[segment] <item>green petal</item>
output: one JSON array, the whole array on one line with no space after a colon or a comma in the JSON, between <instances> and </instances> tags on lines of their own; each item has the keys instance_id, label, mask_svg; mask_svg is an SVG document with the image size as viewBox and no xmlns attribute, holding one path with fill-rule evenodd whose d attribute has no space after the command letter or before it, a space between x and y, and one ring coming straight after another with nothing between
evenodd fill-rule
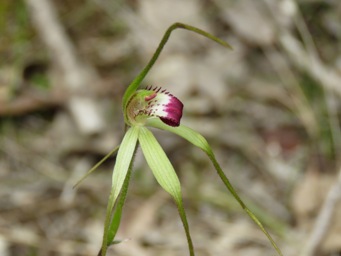
<instances>
[{"instance_id":1,"label":"green petal","mask_svg":"<svg viewBox=\"0 0 341 256\"><path fill-rule=\"evenodd\" d=\"M151 132L145 127L141 127L139 138L140 145L147 162L159 184L173 197L177 205L182 222L185 230L190 253L191 256L194 255L194 251L187 220L184 208L182 199L180 182L174 169L168 158L160 145Z\"/></svg>"},{"instance_id":2,"label":"green petal","mask_svg":"<svg viewBox=\"0 0 341 256\"><path fill-rule=\"evenodd\" d=\"M126 133L120 146L117 156L112 178L112 187L107 207L105 224L104 227L104 231L102 247L102 254L106 256L107 245L111 243L108 239L112 213L114 205L121 190L126 177L130 166L132 161L136 146L139 132L139 127L131 127Z\"/></svg>"},{"instance_id":3,"label":"green petal","mask_svg":"<svg viewBox=\"0 0 341 256\"><path fill-rule=\"evenodd\" d=\"M157 119L152 119L147 122L147 125L153 127L169 131L178 135L182 137L201 149L207 154L214 166L219 176L226 187L231 193L245 211L250 217L259 227L267 237L279 255L283 255L275 242L259 220L253 213L244 203L239 196L228 179L217 161L213 152L210 146L207 141L202 135L188 127L181 125L178 127L171 127L163 123Z\"/></svg>"}]
</instances>

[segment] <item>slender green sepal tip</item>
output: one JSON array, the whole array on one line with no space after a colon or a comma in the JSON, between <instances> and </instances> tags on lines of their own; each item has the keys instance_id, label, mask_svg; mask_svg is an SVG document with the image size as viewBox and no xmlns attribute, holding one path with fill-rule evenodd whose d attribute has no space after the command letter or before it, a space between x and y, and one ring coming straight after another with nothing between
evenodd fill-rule
<instances>
[{"instance_id":1,"label":"slender green sepal tip","mask_svg":"<svg viewBox=\"0 0 341 256\"><path fill-rule=\"evenodd\" d=\"M77 181L73 187L74 188L75 188L81 184L79 183L81 183L94 171L104 162L112 155L116 153L119 148L119 146L117 146L98 162L81 178Z\"/></svg>"}]
</instances>

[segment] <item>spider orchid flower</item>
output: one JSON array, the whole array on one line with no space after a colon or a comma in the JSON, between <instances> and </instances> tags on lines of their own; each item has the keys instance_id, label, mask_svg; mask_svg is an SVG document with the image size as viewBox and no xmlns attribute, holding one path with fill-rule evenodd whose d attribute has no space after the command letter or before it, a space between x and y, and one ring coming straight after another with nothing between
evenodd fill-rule
<instances>
[{"instance_id":1,"label":"spider orchid flower","mask_svg":"<svg viewBox=\"0 0 341 256\"><path fill-rule=\"evenodd\" d=\"M139 90L132 96L127 105L126 118L127 121L130 126L139 125L145 125L146 122L151 119L157 117L164 123L170 126L175 127L180 126L180 120L182 116L183 105L181 101L171 94L165 90L161 90L161 87L148 87L143 90Z\"/></svg>"},{"instance_id":2,"label":"spider orchid flower","mask_svg":"<svg viewBox=\"0 0 341 256\"><path fill-rule=\"evenodd\" d=\"M89 171L76 185L77 185L111 155L117 151L117 155L112 178L112 187L107 208L102 247L98 255L102 256L106 255L107 247L115 243L114 239L119 226L123 207L128 189L132 166L137 147L140 146L147 163L161 187L172 196L177 206L185 231L190 255L195 255L186 215L183 205L180 182L174 169L169 159L149 128L152 127L171 132L183 138L202 150L203 150L211 161L223 183L246 212L251 218L260 228L267 237L279 255L283 255L269 234L254 214L250 211L237 194L217 161L213 152L210 146L204 137L192 129L180 124L183 110L183 105L180 100L165 90L158 87L148 87L144 89L138 89L140 84L156 61L171 33L175 29L180 28L188 30L204 36L226 47L230 47L227 43L200 29L181 23L176 23L169 27L150 61L137 77L133 81L128 87L123 97L123 112L127 130L120 145L113 150Z\"/></svg>"}]
</instances>

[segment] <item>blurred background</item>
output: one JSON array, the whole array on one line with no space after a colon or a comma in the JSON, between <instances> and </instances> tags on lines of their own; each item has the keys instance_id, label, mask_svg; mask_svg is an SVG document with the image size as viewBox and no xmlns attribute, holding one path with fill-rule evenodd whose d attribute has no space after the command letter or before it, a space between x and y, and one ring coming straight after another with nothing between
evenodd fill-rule
<instances>
[{"instance_id":1,"label":"blurred background","mask_svg":"<svg viewBox=\"0 0 341 256\"><path fill-rule=\"evenodd\" d=\"M143 85L162 86L183 101L185 107L182 123L202 133L208 140L225 172L241 197L263 222L285 255L307 255L335 256L341 253L341 209L335 196L323 207L330 188L339 188L338 179L340 160L341 33L341 2L337 0L189 0L185 1L131 0L127 1L111 0L2 0L0 4L0 243L0 256L25 255L96 255L100 247L107 200L109 195L114 158L109 159L76 190L72 185L97 162L119 143L124 133L124 123L121 110L121 99L126 87L150 59L166 29L174 22L183 22L203 29L230 43L234 50L228 50L207 39L188 31L176 30ZM275 255L275 251L262 233L223 186L206 156L187 142L170 134L155 130L156 135L174 165L182 184L184 201L197 256L254 255ZM107 254L121 256L188 255L185 234L174 203L156 182L139 150L120 228L116 238L125 241L112 247ZM326 209L325 225L315 225L322 208ZM321 232L314 241L314 230Z\"/></svg>"}]
</instances>

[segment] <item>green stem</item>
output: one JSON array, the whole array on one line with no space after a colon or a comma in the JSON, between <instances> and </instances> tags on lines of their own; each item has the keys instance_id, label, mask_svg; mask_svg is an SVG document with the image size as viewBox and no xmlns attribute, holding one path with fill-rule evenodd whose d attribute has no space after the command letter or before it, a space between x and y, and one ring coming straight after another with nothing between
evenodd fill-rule
<instances>
[{"instance_id":1,"label":"green stem","mask_svg":"<svg viewBox=\"0 0 341 256\"><path fill-rule=\"evenodd\" d=\"M189 227L186 215L184 208L182 199L181 197L177 198L174 197L175 200L177 205L180 217L184 227L186 236L189 249L190 255L191 256L195 256L193 244L190 233L189 228Z\"/></svg>"},{"instance_id":2,"label":"green stem","mask_svg":"<svg viewBox=\"0 0 341 256\"><path fill-rule=\"evenodd\" d=\"M180 23L175 23L169 27L165 33L156 50L152 57L148 63L140 73L132 82L127 89L123 97L123 111L125 111L128 101L131 96L137 89L142 81L148 73L155 63L159 56L163 48L167 42L170 36L172 31L179 28L188 30L194 32L210 39L225 47L232 49L232 47L226 42L216 37L205 31L195 27L186 24Z\"/></svg>"},{"instance_id":3,"label":"green stem","mask_svg":"<svg viewBox=\"0 0 341 256\"><path fill-rule=\"evenodd\" d=\"M111 220L112 212L114 205L115 201L114 198L114 192L112 189L111 191L108 202L106 213L106 217L104 225L104 233L103 238L102 247L98 255L103 256L107 255L106 254L107 248L107 244L109 228Z\"/></svg>"}]
</instances>

